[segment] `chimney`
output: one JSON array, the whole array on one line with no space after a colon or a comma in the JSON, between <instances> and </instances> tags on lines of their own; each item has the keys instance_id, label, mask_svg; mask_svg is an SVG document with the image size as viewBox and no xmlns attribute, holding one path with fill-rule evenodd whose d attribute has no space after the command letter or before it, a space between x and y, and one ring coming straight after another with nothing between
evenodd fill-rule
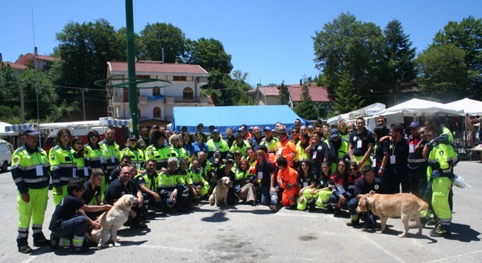
<instances>
[{"instance_id":1,"label":"chimney","mask_svg":"<svg viewBox=\"0 0 482 263\"><path fill-rule=\"evenodd\" d=\"M300 79L300 86L304 85L302 83L302 79Z\"/></svg>"},{"instance_id":2,"label":"chimney","mask_svg":"<svg viewBox=\"0 0 482 263\"><path fill-rule=\"evenodd\" d=\"M0 54L0 63L4 62L3 61L3 56L1 52Z\"/></svg>"}]
</instances>

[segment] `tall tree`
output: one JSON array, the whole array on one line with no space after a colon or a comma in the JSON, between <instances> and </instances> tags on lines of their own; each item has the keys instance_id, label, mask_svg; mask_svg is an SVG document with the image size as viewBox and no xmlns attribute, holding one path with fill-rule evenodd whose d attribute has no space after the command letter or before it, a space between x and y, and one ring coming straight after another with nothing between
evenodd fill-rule
<instances>
[{"instance_id":1,"label":"tall tree","mask_svg":"<svg viewBox=\"0 0 482 263\"><path fill-rule=\"evenodd\" d=\"M185 63L190 64L197 64L209 71L216 69L223 73L229 74L233 68L231 61L232 56L226 53L223 46L221 42L212 38L208 39L204 38L201 38L196 41L190 40L186 40L186 51L183 58Z\"/></svg>"},{"instance_id":2,"label":"tall tree","mask_svg":"<svg viewBox=\"0 0 482 263\"><path fill-rule=\"evenodd\" d=\"M452 44L445 44L441 45L432 45L420 55L417 59L418 70L420 74L418 79L419 85L425 96L447 102L463 98L467 94L462 90L468 85L467 74L467 67L464 61L465 52L461 49Z\"/></svg>"},{"instance_id":3,"label":"tall tree","mask_svg":"<svg viewBox=\"0 0 482 263\"><path fill-rule=\"evenodd\" d=\"M352 111L361 107L364 103L364 101L360 95L353 86L353 82L350 74L346 72L342 72L340 83L336 90L334 105L335 110L339 113L346 113Z\"/></svg>"},{"instance_id":4,"label":"tall tree","mask_svg":"<svg viewBox=\"0 0 482 263\"><path fill-rule=\"evenodd\" d=\"M445 26L443 30L437 33L434 39L434 45L452 44L460 49L464 52L464 62L467 68L467 82L465 87L459 87L459 91L469 97L476 99L480 99L482 96L482 18L476 19L472 16L465 18L460 22L451 21Z\"/></svg>"},{"instance_id":5,"label":"tall tree","mask_svg":"<svg viewBox=\"0 0 482 263\"><path fill-rule=\"evenodd\" d=\"M105 100L104 88L95 86L93 82L106 78L107 61L125 61L125 53L120 48L116 32L107 20L99 19L94 23L90 22L81 24L73 22L68 23L61 32L57 33L56 37L60 44L56 47L55 52L61 59L55 63L51 71L51 77L55 85L71 87L89 88L92 92L86 93L87 98L91 98ZM59 89L58 94L62 97L72 98L79 96L79 90Z\"/></svg>"},{"instance_id":6,"label":"tall tree","mask_svg":"<svg viewBox=\"0 0 482 263\"><path fill-rule=\"evenodd\" d=\"M281 84L281 85L278 86L279 94L278 100L279 100L280 105L286 105L291 106L289 105L290 101L290 95L288 89L283 80Z\"/></svg>"},{"instance_id":7,"label":"tall tree","mask_svg":"<svg viewBox=\"0 0 482 263\"><path fill-rule=\"evenodd\" d=\"M144 60L148 60L161 61L163 56L162 54L164 49L164 62L169 63L175 63L181 61L185 46L185 41L186 41L184 33L177 27L171 24L161 23L156 23L152 24L147 24L144 29L140 33L139 54L139 59Z\"/></svg>"},{"instance_id":8,"label":"tall tree","mask_svg":"<svg viewBox=\"0 0 482 263\"><path fill-rule=\"evenodd\" d=\"M336 89L341 83L342 74L349 74L352 85L355 91L363 96L368 103L375 100L372 94L381 91L384 83L381 80L386 72L386 67L384 57L384 39L380 28L372 23L363 23L356 20L355 16L348 14L342 14L332 22L324 25L323 30L317 32L313 38L316 67L321 70L325 78L328 91L331 96L336 95Z\"/></svg>"},{"instance_id":9,"label":"tall tree","mask_svg":"<svg viewBox=\"0 0 482 263\"><path fill-rule=\"evenodd\" d=\"M393 20L389 22L384 30L384 35L386 43L385 58L387 62L386 83L386 89L382 90L382 94L389 94L388 96L399 94L404 89L410 88L414 85L416 77L415 64L415 55L416 49L412 47L412 43L409 39L409 35L405 35L400 21L396 20ZM395 95L391 101L389 98L384 101L388 104L398 104L394 101Z\"/></svg>"},{"instance_id":10,"label":"tall tree","mask_svg":"<svg viewBox=\"0 0 482 263\"><path fill-rule=\"evenodd\" d=\"M319 116L317 107L313 101L312 100L309 91L308 82L306 82L302 85L301 90L302 88L301 97L301 102L297 105L295 106L293 110L301 117L305 119L312 120L317 120Z\"/></svg>"}]
</instances>

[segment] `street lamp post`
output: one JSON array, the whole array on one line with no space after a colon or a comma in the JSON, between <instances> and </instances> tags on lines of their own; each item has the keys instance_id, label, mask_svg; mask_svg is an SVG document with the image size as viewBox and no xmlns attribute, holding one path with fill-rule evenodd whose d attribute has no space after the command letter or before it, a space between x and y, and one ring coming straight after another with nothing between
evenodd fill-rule
<instances>
[{"instance_id":1,"label":"street lamp post","mask_svg":"<svg viewBox=\"0 0 482 263\"><path fill-rule=\"evenodd\" d=\"M137 93L136 77L135 66L135 51L134 47L133 14L133 5L132 0L126 0L126 28L127 50L128 76L128 93L129 105L131 120L131 134L138 136L138 117L137 104L138 100Z\"/></svg>"}]
</instances>

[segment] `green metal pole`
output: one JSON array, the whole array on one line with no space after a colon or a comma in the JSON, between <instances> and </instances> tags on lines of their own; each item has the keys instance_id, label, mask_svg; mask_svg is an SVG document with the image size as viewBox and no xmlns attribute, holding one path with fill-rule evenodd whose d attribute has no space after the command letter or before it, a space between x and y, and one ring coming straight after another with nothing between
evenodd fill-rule
<instances>
[{"instance_id":1,"label":"green metal pole","mask_svg":"<svg viewBox=\"0 0 482 263\"><path fill-rule=\"evenodd\" d=\"M138 102L136 81L135 60L134 38L133 23L133 5L132 0L126 0L126 28L127 50L128 76L128 93L129 107L131 119L131 124L130 131L132 135L138 136L138 113L137 106Z\"/></svg>"}]
</instances>

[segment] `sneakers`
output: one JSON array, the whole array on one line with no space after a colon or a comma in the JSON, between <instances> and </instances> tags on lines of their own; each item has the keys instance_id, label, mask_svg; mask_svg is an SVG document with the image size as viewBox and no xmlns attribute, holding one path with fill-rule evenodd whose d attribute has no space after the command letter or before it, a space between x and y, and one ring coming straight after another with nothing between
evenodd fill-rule
<instances>
[{"instance_id":1,"label":"sneakers","mask_svg":"<svg viewBox=\"0 0 482 263\"><path fill-rule=\"evenodd\" d=\"M426 223L427 226L434 226L438 224L439 222L440 221L436 218L431 218L433 219L429 219Z\"/></svg>"},{"instance_id":2,"label":"sneakers","mask_svg":"<svg viewBox=\"0 0 482 263\"><path fill-rule=\"evenodd\" d=\"M430 236L435 237L444 237L451 234L449 230L448 231L448 226L443 226L439 224L429 232Z\"/></svg>"},{"instance_id":3,"label":"sneakers","mask_svg":"<svg viewBox=\"0 0 482 263\"><path fill-rule=\"evenodd\" d=\"M25 254L29 254L33 251L32 250L28 245L22 245L18 246L18 252Z\"/></svg>"},{"instance_id":4,"label":"sneakers","mask_svg":"<svg viewBox=\"0 0 482 263\"><path fill-rule=\"evenodd\" d=\"M352 227L358 227L360 224L359 219L355 220L351 220L346 223L347 226Z\"/></svg>"},{"instance_id":5,"label":"sneakers","mask_svg":"<svg viewBox=\"0 0 482 263\"><path fill-rule=\"evenodd\" d=\"M274 205L270 205L269 207L272 212L277 212L277 207Z\"/></svg>"},{"instance_id":6,"label":"sneakers","mask_svg":"<svg viewBox=\"0 0 482 263\"><path fill-rule=\"evenodd\" d=\"M59 249L60 245L60 238L56 237L55 237L53 233L51 233L50 238L50 245L51 249L55 250Z\"/></svg>"},{"instance_id":7,"label":"sneakers","mask_svg":"<svg viewBox=\"0 0 482 263\"><path fill-rule=\"evenodd\" d=\"M43 233L38 233L40 234L34 235L34 246L39 247L44 246L48 246L50 245L50 241L46 239Z\"/></svg>"}]
</instances>

